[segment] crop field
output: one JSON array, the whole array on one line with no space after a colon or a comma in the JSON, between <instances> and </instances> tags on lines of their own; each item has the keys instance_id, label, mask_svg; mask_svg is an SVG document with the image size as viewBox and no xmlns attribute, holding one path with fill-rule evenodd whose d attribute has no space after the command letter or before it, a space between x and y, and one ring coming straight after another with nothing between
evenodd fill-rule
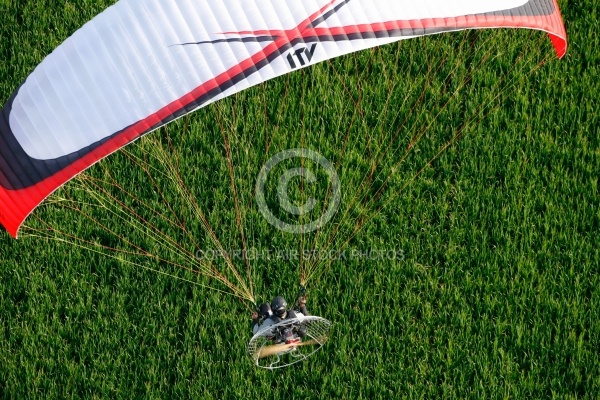
<instances>
[{"instance_id":1,"label":"crop field","mask_svg":"<svg viewBox=\"0 0 600 400\"><path fill-rule=\"evenodd\" d=\"M0 398L131 398L268 399L519 398L596 399L600 397L600 79L600 39L597 1L560 1L569 39L568 55L558 61L545 33L516 30L485 30L444 34L412 39L333 59L277 78L213 103L153 132L97 164L56 192L28 218L17 241L0 230ZM115 1L55 0L0 0L0 100L3 105L35 67L66 38ZM293 304L302 285L306 287L308 312L333 322L328 342L313 356L289 367L275 370L256 368L247 353L253 307L280 294ZM330 219L313 231L288 232L280 226L305 225L335 205ZM257 185L267 165L272 167L262 185Z\"/></svg>"}]
</instances>

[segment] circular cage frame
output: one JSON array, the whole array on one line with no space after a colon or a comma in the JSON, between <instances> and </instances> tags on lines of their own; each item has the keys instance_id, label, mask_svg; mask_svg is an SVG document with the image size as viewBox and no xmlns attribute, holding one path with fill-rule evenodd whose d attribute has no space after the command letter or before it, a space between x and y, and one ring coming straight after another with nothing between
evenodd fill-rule
<instances>
[{"instance_id":1,"label":"circular cage frame","mask_svg":"<svg viewBox=\"0 0 600 400\"><path fill-rule=\"evenodd\" d=\"M327 341L329 337L329 330L333 323L323 318L315 316L302 316L297 318L287 319L258 331L248 343L248 353L254 364L258 367L266 369L276 369L286 367L302 361L316 353ZM303 338L297 337L300 341L288 344L284 343L274 343L273 337L277 337L277 332L290 327L303 327L306 334Z\"/></svg>"}]
</instances>

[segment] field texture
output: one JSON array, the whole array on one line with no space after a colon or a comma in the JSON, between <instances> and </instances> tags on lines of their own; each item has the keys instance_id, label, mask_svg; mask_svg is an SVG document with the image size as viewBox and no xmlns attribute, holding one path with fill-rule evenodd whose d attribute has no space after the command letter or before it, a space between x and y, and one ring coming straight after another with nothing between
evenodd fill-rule
<instances>
[{"instance_id":1,"label":"field texture","mask_svg":"<svg viewBox=\"0 0 600 400\"><path fill-rule=\"evenodd\" d=\"M398 398L600 398L600 174L598 5L593 0L560 2L571 44L566 58L558 61L544 33L496 31L466 32L415 39L316 65L274 80L213 104L156 132L97 165L55 194L29 218L19 241L0 231L0 398L200 398L213 399ZM341 200L337 213L320 231L301 234L283 232L267 222L256 202L255 184L265 162L279 152L297 148L315 150L331 161L340 179ZM0 100L3 104L38 63L79 27L110 5L112 1L0 0ZM307 283L309 311L334 322L329 342L313 357L289 368L272 371L255 368L247 355L252 301L261 302L281 293L292 303L302 282ZM298 205L317 199L311 212L320 216L330 203L328 176L320 171L313 182L294 177L287 188L292 203ZM265 182L266 203L280 219L291 224L295 218L284 214L276 178ZM216 253L220 245L229 251L232 268ZM307 159L302 166L317 171L316 162ZM249 249L254 253L247 259L238 255ZM294 168L289 159L277 168Z\"/></svg>"}]
</instances>

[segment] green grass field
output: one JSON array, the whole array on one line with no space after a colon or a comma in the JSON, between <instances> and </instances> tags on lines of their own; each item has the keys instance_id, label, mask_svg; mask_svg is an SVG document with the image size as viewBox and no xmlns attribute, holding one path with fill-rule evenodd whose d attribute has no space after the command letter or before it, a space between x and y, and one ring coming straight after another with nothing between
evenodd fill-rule
<instances>
[{"instance_id":1,"label":"green grass field","mask_svg":"<svg viewBox=\"0 0 600 400\"><path fill-rule=\"evenodd\" d=\"M340 229L330 248L364 255L322 264L308 284L308 310L333 322L330 340L313 358L277 372L255 368L245 353L251 330L248 303L226 293L225 285L177 266L190 266L195 261L156 241L157 232L102 209L90 208L93 219L53 202L64 197L90 203L94 194L81 189L82 181L69 183L28 220L23 239L15 240L0 231L0 398L198 398L215 399L394 398L600 398L600 176L598 6L593 0L580 2L560 1L571 44L565 60L555 60L549 40L542 33L500 32L459 33L412 40L324 63L277 79L213 104L156 132L89 170L86 182L114 179L127 189L116 193L124 203L143 214L141 203L180 217L190 234L186 235L163 219L151 217L152 225L188 252L216 249L190 204L159 171L155 187L133 157L146 158L148 168L162 169L156 148L166 150L225 249L239 249L242 245L235 209L238 205L247 248L278 251L327 248L329 235ZM278 231L263 218L254 200L254 184L265 161L277 152L298 147L317 150L334 163L341 180L341 210L320 234L296 235ZM1 0L0 5L0 99L3 104L36 65L61 42L113 1ZM250 259L251 277L243 260L234 261L258 303L281 293L292 301L308 262L275 257ZM91 243L95 253L70 243L32 237L46 224ZM326 191L324 185L303 186L291 185L291 197L299 204ZM101 246L126 250L122 237L164 260L104 251ZM368 250L395 250L401 257L363 257ZM424 134L404 163L397 163L420 131ZM376 160L379 173L368 186L362 179ZM427 167L434 154L460 132L465 133ZM102 221L117 233L113 236L92 221ZM276 204L277 192L267 191L268 205ZM233 169L236 195L232 191L229 160ZM354 204L355 194L365 189L365 197ZM327 205L320 200L316 213Z\"/></svg>"}]
</instances>

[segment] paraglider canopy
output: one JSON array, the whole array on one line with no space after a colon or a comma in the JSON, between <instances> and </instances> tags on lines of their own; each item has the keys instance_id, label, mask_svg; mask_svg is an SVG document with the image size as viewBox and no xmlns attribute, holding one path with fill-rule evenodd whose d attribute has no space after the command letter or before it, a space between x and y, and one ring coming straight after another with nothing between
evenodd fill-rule
<instances>
[{"instance_id":1,"label":"paraglider canopy","mask_svg":"<svg viewBox=\"0 0 600 400\"><path fill-rule=\"evenodd\" d=\"M194 110L264 81L331 58L404 39L450 31L485 28L527 28L548 32L559 58L566 54L566 34L556 0L415 0L399 2L391 0L315 0L307 3L294 1L188 0L120 0L77 31L42 62L13 94L2 110L0 121L0 223L14 238L28 215L55 190L92 165L142 136Z\"/></svg>"}]
</instances>

